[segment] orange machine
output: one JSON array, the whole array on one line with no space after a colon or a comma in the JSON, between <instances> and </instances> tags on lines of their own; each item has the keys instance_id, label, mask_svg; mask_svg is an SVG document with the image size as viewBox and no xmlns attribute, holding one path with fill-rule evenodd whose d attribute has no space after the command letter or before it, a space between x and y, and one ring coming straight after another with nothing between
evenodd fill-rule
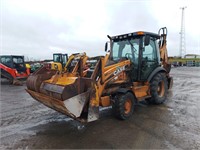
<instances>
[{"instance_id":1,"label":"orange machine","mask_svg":"<svg viewBox=\"0 0 200 150\"><path fill-rule=\"evenodd\" d=\"M128 119L133 114L135 105L137 101L146 100L151 103L160 104L164 102L166 98L168 89L172 87L173 79L170 75L170 65L167 59L166 39L167 35L166 28L161 28L162 34L157 34L149 32L145 32L141 31L109 37L110 42L110 46L109 50L107 42L105 48L108 53L104 56L100 56L92 58L86 57L88 58L82 57L76 62L77 66L77 70L70 75L69 76L70 70L68 69L64 72L60 72L56 76L43 72L44 75L49 75L48 79L46 78L40 80L40 82L33 80L27 83L27 91L33 98L47 106L81 122L90 122L99 119L99 107L105 107L112 106L115 116L121 119ZM32 88L32 85L37 85L37 88ZM32 76L37 76L37 73Z\"/></svg>"},{"instance_id":2,"label":"orange machine","mask_svg":"<svg viewBox=\"0 0 200 150\"><path fill-rule=\"evenodd\" d=\"M9 83L15 84L19 84L19 83L18 79L22 79L27 78L30 73L30 68L26 68L24 61L24 57L22 56L5 55L1 55L3 56L0 56L0 68L1 72L0 70L1 77L6 78L11 82Z\"/></svg>"}]
</instances>

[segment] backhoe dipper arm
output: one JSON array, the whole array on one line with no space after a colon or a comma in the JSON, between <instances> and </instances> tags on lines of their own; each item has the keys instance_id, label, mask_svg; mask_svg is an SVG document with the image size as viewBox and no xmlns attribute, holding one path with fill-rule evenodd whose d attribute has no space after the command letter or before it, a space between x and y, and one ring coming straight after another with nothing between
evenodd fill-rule
<instances>
[{"instance_id":1,"label":"backhoe dipper arm","mask_svg":"<svg viewBox=\"0 0 200 150\"><path fill-rule=\"evenodd\" d=\"M168 28L164 27L160 29L158 33L160 36L159 46L160 52L161 62L163 66L169 74L171 67L171 63L170 65L168 60L167 45L167 29Z\"/></svg>"}]
</instances>

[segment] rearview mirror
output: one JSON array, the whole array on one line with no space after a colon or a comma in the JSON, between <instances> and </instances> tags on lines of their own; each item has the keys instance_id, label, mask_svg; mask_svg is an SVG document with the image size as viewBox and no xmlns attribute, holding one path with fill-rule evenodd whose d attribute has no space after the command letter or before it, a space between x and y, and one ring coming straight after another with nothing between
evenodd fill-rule
<instances>
[{"instance_id":1,"label":"rearview mirror","mask_svg":"<svg viewBox=\"0 0 200 150\"><path fill-rule=\"evenodd\" d=\"M110 50L110 41L107 41L105 44L105 52L109 52Z\"/></svg>"},{"instance_id":2,"label":"rearview mirror","mask_svg":"<svg viewBox=\"0 0 200 150\"><path fill-rule=\"evenodd\" d=\"M105 52L107 52L108 43L106 41L105 46Z\"/></svg>"},{"instance_id":3,"label":"rearview mirror","mask_svg":"<svg viewBox=\"0 0 200 150\"><path fill-rule=\"evenodd\" d=\"M150 42L150 36L149 35L145 35L144 44L146 46L148 46Z\"/></svg>"}]
</instances>

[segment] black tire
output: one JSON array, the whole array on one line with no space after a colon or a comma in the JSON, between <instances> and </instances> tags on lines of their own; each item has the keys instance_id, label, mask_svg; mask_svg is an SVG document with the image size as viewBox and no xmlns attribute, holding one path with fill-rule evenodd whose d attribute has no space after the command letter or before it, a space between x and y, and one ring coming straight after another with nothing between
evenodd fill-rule
<instances>
[{"instance_id":1,"label":"black tire","mask_svg":"<svg viewBox=\"0 0 200 150\"><path fill-rule=\"evenodd\" d=\"M133 113L134 112L135 102L136 100L133 94L129 92L126 92L128 93L122 95L121 93L119 96L119 94L116 96L115 101L113 104L113 112L116 117L120 119L125 120L129 118Z\"/></svg>"},{"instance_id":2,"label":"black tire","mask_svg":"<svg viewBox=\"0 0 200 150\"><path fill-rule=\"evenodd\" d=\"M167 96L168 84L166 76L164 73L158 73L158 74L154 76L150 83L150 90L151 98L148 99L149 102L153 104L161 104L165 101Z\"/></svg>"}]
</instances>

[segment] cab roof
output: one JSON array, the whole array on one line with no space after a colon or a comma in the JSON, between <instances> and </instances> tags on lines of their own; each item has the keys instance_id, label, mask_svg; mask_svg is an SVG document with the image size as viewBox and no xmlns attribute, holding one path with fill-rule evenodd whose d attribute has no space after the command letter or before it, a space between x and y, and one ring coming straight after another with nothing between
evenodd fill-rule
<instances>
[{"instance_id":1,"label":"cab roof","mask_svg":"<svg viewBox=\"0 0 200 150\"><path fill-rule=\"evenodd\" d=\"M0 57L25 57L22 55L0 55Z\"/></svg>"},{"instance_id":2,"label":"cab roof","mask_svg":"<svg viewBox=\"0 0 200 150\"><path fill-rule=\"evenodd\" d=\"M160 35L155 33L142 31L136 31L138 32L134 32L120 35L112 36L111 39L114 40L118 40L125 39L137 36L142 36L149 35L151 37L155 37L153 38L159 39L160 37Z\"/></svg>"}]
</instances>

